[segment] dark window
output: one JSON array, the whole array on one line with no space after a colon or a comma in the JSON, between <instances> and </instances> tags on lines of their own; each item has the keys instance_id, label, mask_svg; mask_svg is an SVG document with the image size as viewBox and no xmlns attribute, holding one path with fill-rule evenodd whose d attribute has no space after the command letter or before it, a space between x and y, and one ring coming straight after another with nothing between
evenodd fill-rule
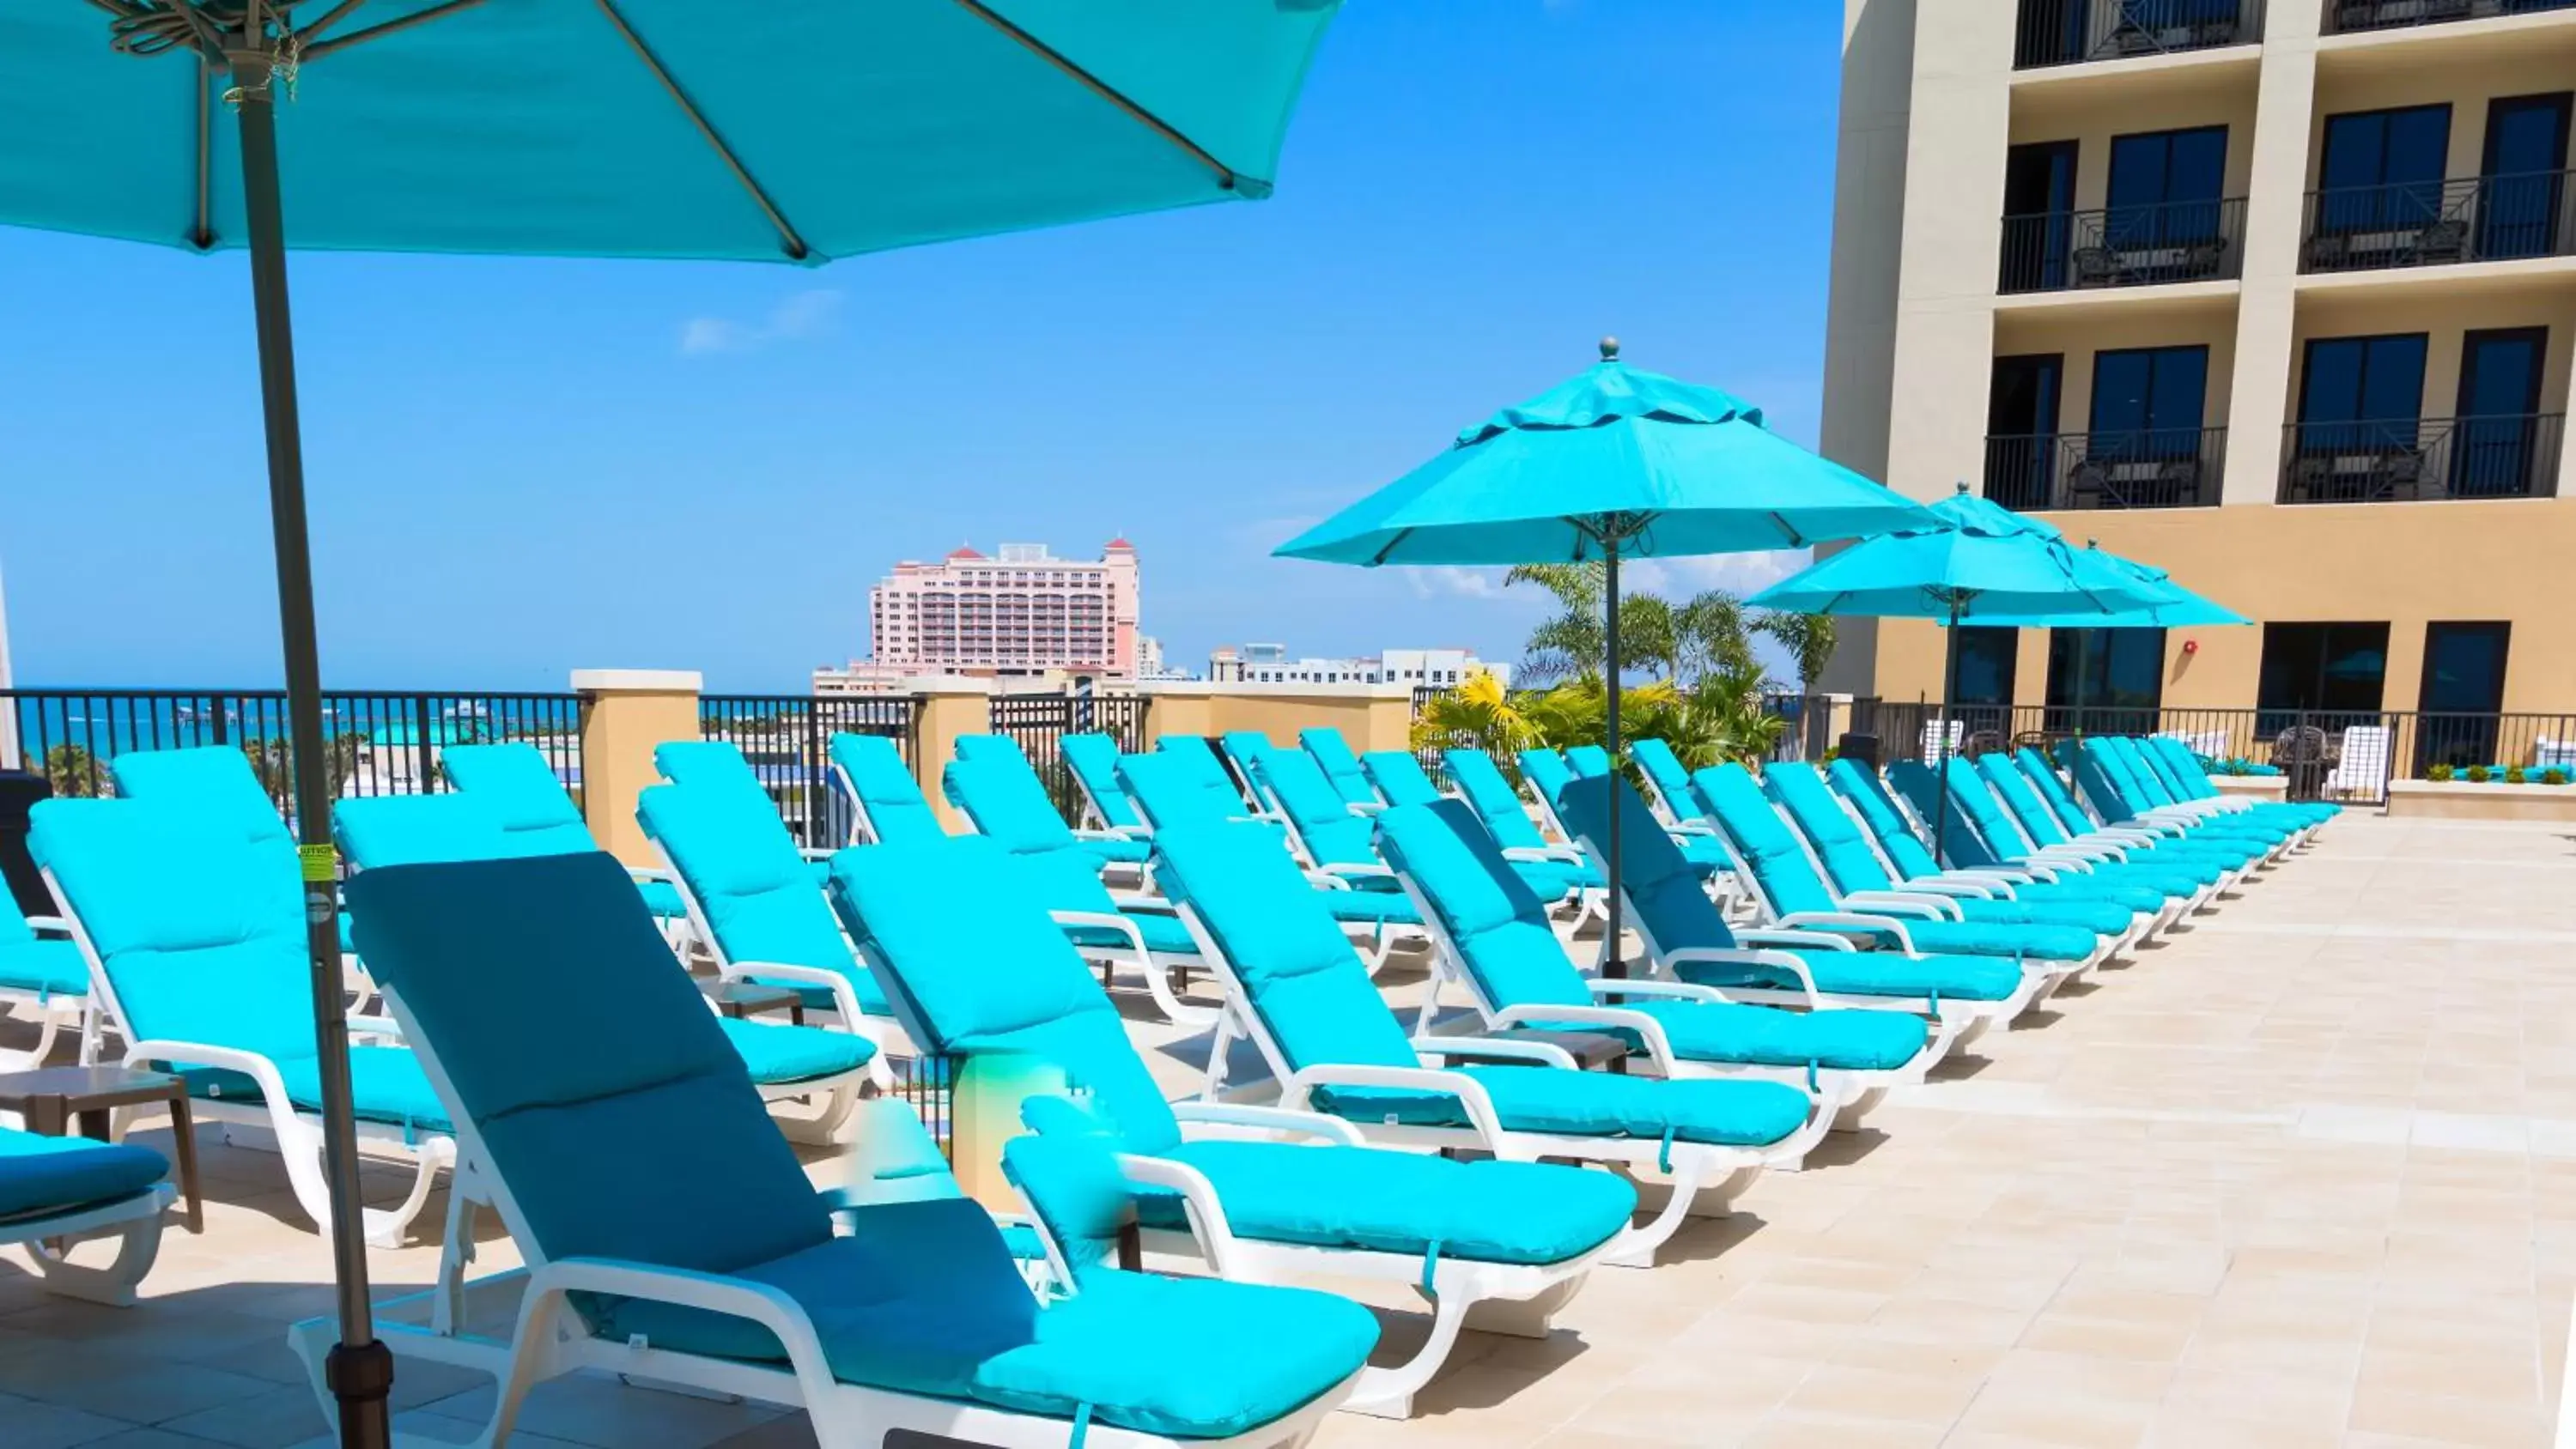
<instances>
[{"instance_id":1,"label":"dark window","mask_svg":"<svg viewBox=\"0 0 2576 1449\"><path fill-rule=\"evenodd\" d=\"M2089 453L2096 458L2167 458L2195 456L2199 448L2208 371L2208 348L2201 346L2103 351L2095 355L2092 385Z\"/></svg>"},{"instance_id":2,"label":"dark window","mask_svg":"<svg viewBox=\"0 0 2576 1449\"><path fill-rule=\"evenodd\" d=\"M2499 98L2490 102L2483 148L2478 216L2479 257L2491 259L2545 256L2555 253L2567 163L2571 95L2565 92L2545 95Z\"/></svg>"},{"instance_id":3,"label":"dark window","mask_svg":"<svg viewBox=\"0 0 2576 1449\"><path fill-rule=\"evenodd\" d=\"M2511 627L2506 622L2438 622L2427 625L2424 667L2420 691L2415 772L2419 776L2436 763L2464 769L2468 765L2507 763L2495 760L2498 718L2502 703Z\"/></svg>"},{"instance_id":4,"label":"dark window","mask_svg":"<svg viewBox=\"0 0 2576 1449\"><path fill-rule=\"evenodd\" d=\"M2117 251L2204 242L2220 235L2220 202L2224 181L2228 130L2222 126L2120 136L2112 139L2104 244Z\"/></svg>"},{"instance_id":5,"label":"dark window","mask_svg":"<svg viewBox=\"0 0 2576 1449\"><path fill-rule=\"evenodd\" d=\"M2050 728L2088 733L2145 733L2153 730L2161 702L2166 632L2160 628L2051 630L2046 696Z\"/></svg>"},{"instance_id":6,"label":"dark window","mask_svg":"<svg viewBox=\"0 0 2576 1449\"><path fill-rule=\"evenodd\" d=\"M2034 510L2051 507L2063 366L2062 355L2000 356L1993 361L1990 387L1985 496L2006 508Z\"/></svg>"},{"instance_id":7,"label":"dark window","mask_svg":"<svg viewBox=\"0 0 2576 1449\"><path fill-rule=\"evenodd\" d=\"M2410 106L2393 111L2356 111L2326 118L2325 154L2317 165L2317 230L2328 234L2421 228L2442 214L2442 180L2451 146L2451 110L2450 106Z\"/></svg>"},{"instance_id":8,"label":"dark window","mask_svg":"<svg viewBox=\"0 0 2576 1449\"><path fill-rule=\"evenodd\" d=\"M2258 689L2261 730L2272 734L2292 723L2294 712L2333 715L2377 714L2382 710L2389 627L2388 623L2265 623ZM2332 732L2350 721L2311 720Z\"/></svg>"},{"instance_id":9,"label":"dark window","mask_svg":"<svg viewBox=\"0 0 2576 1449\"><path fill-rule=\"evenodd\" d=\"M1963 626L1953 631L1949 644L1956 650L1957 688L1954 702L1966 733L2009 733L2020 631L2012 627Z\"/></svg>"},{"instance_id":10,"label":"dark window","mask_svg":"<svg viewBox=\"0 0 2576 1449\"><path fill-rule=\"evenodd\" d=\"M2464 338L2450 485L2454 496L2519 496L2529 493L2538 438L2541 375L2547 351L2547 332L2544 327L2470 331Z\"/></svg>"},{"instance_id":11,"label":"dark window","mask_svg":"<svg viewBox=\"0 0 2576 1449\"><path fill-rule=\"evenodd\" d=\"M2299 404L2299 451L2306 456L2324 456L2341 452L2374 455L2415 448L2422 406L2427 339L2423 333L2390 336L2310 339L2305 348Z\"/></svg>"}]
</instances>

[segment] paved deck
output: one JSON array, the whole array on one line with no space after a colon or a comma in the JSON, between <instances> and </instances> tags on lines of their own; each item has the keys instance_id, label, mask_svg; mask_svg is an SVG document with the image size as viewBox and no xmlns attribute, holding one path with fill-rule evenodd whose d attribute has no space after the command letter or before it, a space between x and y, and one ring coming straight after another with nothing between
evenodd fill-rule
<instances>
[{"instance_id":1,"label":"paved deck","mask_svg":"<svg viewBox=\"0 0 2576 1449\"><path fill-rule=\"evenodd\" d=\"M2550 1439L2576 1278L2576 833L2563 828L2348 817L2323 844L2167 946L2066 995L2037 1023L1987 1039L1928 1086L1902 1094L1810 1171L1762 1178L1730 1219L1693 1224L1652 1271L1599 1270L1544 1343L1469 1336L1410 1422L1332 1419L1321 1446L1841 1445L2545 1445ZM14 1449L301 1445L322 1430L281 1330L329 1307L327 1250L300 1219L274 1161L208 1138L208 1232L170 1233L143 1306L120 1313L46 1298L0 1253L0 1443ZM518 1442L539 1449L752 1449L813 1443L800 1416L577 1380L540 1391ZM467 1375L419 1372L396 1387L405 1429L462 1439L490 1396ZM373 1256L387 1294L427 1283L435 1242ZM1139 1027L1181 1089L1188 1043ZM481 1245L485 1268L512 1261L498 1237ZM1418 1331L1418 1318L1388 1314L1391 1341Z\"/></svg>"}]
</instances>

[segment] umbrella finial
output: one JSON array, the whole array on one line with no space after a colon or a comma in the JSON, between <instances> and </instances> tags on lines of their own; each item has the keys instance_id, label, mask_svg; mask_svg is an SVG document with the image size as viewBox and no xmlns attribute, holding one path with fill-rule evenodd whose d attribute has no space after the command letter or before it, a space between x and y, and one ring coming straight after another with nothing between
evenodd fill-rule
<instances>
[{"instance_id":1,"label":"umbrella finial","mask_svg":"<svg viewBox=\"0 0 2576 1449\"><path fill-rule=\"evenodd\" d=\"M1602 362L1618 362L1620 353L1620 341L1614 336L1604 336L1598 345Z\"/></svg>"},{"instance_id":2,"label":"umbrella finial","mask_svg":"<svg viewBox=\"0 0 2576 1449\"><path fill-rule=\"evenodd\" d=\"M1964 496L1969 493L1969 485L1963 479L1955 481L1955 490L1957 495Z\"/></svg>"}]
</instances>

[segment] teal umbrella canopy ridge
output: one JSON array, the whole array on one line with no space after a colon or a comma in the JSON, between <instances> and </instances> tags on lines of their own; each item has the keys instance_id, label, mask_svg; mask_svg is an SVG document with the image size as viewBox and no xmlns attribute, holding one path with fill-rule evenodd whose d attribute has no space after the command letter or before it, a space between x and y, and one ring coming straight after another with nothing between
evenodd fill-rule
<instances>
[{"instance_id":1,"label":"teal umbrella canopy ridge","mask_svg":"<svg viewBox=\"0 0 2576 1449\"><path fill-rule=\"evenodd\" d=\"M2071 546L2058 529L2039 518L2012 512L1964 490L1930 508L1935 526L1886 535L1859 543L1752 597L1750 604L1784 611L1865 616L1935 618L1946 622L2022 624L2042 617L2069 616L2097 626L2116 616L2170 602L2172 587L2153 584L2114 556Z\"/></svg>"},{"instance_id":2,"label":"teal umbrella canopy ridge","mask_svg":"<svg viewBox=\"0 0 2576 1449\"><path fill-rule=\"evenodd\" d=\"M1768 430L1759 408L1727 392L1628 367L1609 341L1601 362L1555 388L1463 430L1443 453L1274 550L1280 556L1363 566L1434 564L1489 566L1600 559L1612 538L1625 558L1791 549L1932 524L1923 507Z\"/></svg>"},{"instance_id":3,"label":"teal umbrella canopy ridge","mask_svg":"<svg viewBox=\"0 0 2576 1449\"><path fill-rule=\"evenodd\" d=\"M802 261L1270 193L1294 103L1336 0L889 0L833 5L706 4L706 0L265 1L256 7L280 35L276 148L291 245L307 249ZM206 250L247 245L235 80L205 61L204 27L239 27L249 0L68 0L0 8L0 222Z\"/></svg>"},{"instance_id":4,"label":"teal umbrella canopy ridge","mask_svg":"<svg viewBox=\"0 0 2576 1449\"><path fill-rule=\"evenodd\" d=\"M2172 581L2167 571L2099 549L2098 544L2087 542L2086 556L2122 573L2160 600L2153 605L2112 615L2074 614L2029 617L2015 621L2019 627L2107 628L2160 628L2251 625L2254 620Z\"/></svg>"}]
</instances>

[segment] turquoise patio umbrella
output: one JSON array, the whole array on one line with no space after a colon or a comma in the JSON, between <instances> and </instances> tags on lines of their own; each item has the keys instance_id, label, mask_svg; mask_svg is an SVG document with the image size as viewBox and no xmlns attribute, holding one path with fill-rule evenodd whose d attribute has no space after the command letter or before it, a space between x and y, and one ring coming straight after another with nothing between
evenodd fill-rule
<instances>
[{"instance_id":1,"label":"turquoise patio umbrella","mask_svg":"<svg viewBox=\"0 0 2576 1449\"><path fill-rule=\"evenodd\" d=\"M2171 585L2156 585L2097 550L2074 548L2045 520L2011 511L1969 492L1962 482L1954 494L1931 507L1932 524L1859 543L1754 596L1748 604L1787 612L1933 619L1946 625L1943 712L1939 732L1943 778L1950 753L1949 708L1958 686L1957 626L1967 622L2022 626L2035 619L2077 616L2099 622L2158 604ZM1936 811L1934 850L1944 846L1948 811Z\"/></svg>"},{"instance_id":2,"label":"turquoise patio umbrella","mask_svg":"<svg viewBox=\"0 0 2576 1449\"><path fill-rule=\"evenodd\" d=\"M285 253L297 248L820 262L875 250L1268 194L1293 103L1339 0L916 0L791 4L703 0L15 0L0 18L0 223L212 251L249 250L318 1036L341 1336L326 1369L345 1445L386 1445L390 1356L371 1334L335 931L336 906ZM183 379L163 404L187 405Z\"/></svg>"},{"instance_id":3,"label":"turquoise patio umbrella","mask_svg":"<svg viewBox=\"0 0 2576 1449\"><path fill-rule=\"evenodd\" d=\"M1461 431L1443 453L1274 550L1278 556L1357 565L1501 565L1601 560L1606 565L1606 746L1615 759L1620 748L1619 568L1623 558L1781 550L1932 525L1924 508L1769 431L1759 408L1725 392L1623 365L1616 339L1604 339L1599 363L1558 387ZM1622 898L1612 889L1606 930L1612 975L1621 974ZM1620 878L1621 852L1614 810L1605 865L1613 882Z\"/></svg>"},{"instance_id":4,"label":"turquoise patio umbrella","mask_svg":"<svg viewBox=\"0 0 2576 1449\"><path fill-rule=\"evenodd\" d=\"M2172 581L2167 571L2100 549L2097 541L2087 541L2087 554L2143 587L2159 601L2153 604L2115 614L2070 613L2016 620L2018 628L2161 628L2251 625L2254 620Z\"/></svg>"}]
</instances>

